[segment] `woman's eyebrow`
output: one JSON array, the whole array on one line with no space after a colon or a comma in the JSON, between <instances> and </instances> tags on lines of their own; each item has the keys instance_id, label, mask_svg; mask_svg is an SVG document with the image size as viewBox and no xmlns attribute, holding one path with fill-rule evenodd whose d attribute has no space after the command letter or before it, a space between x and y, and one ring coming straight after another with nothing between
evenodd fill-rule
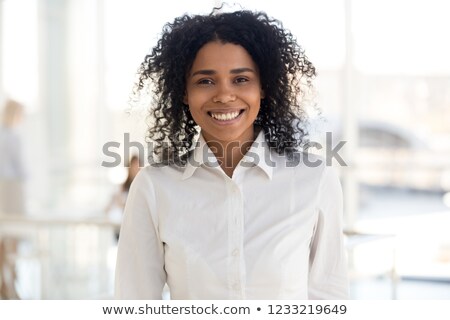
<instances>
[{"instance_id":1,"label":"woman's eyebrow","mask_svg":"<svg viewBox=\"0 0 450 320\"><path fill-rule=\"evenodd\" d=\"M229 72L232 74L236 74L248 72L252 72L255 73L255 71L251 68L244 67L242 68L233 69Z\"/></svg>"},{"instance_id":2,"label":"woman's eyebrow","mask_svg":"<svg viewBox=\"0 0 450 320\"><path fill-rule=\"evenodd\" d=\"M213 75L217 73L215 70L212 70L207 69L203 70L199 70L192 73L191 77L195 76L196 75ZM238 68L230 70L231 75L232 74L236 74L248 72L252 72L255 73L255 70L251 69L253 68L244 67L242 68Z\"/></svg>"},{"instance_id":3,"label":"woman's eyebrow","mask_svg":"<svg viewBox=\"0 0 450 320\"><path fill-rule=\"evenodd\" d=\"M197 70L199 71L195 71L191 76L200 75L213 75L217 73L216 71L212 70Z\"/></svg>"}]
</instances>

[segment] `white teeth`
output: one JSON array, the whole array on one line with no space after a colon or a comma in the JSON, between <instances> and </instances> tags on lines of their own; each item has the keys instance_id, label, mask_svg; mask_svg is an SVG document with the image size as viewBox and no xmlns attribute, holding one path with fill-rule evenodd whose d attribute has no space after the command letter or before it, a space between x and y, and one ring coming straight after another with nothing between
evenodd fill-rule
<instances>
[{"instance_id":1,"label":"white teeth","mask_svg":"<svg viewBox=\"0 0 450 320\"><path fill-rule=\"evenodd\" d=\"M238 117L240 113L238 112L240 111L234 111L236 112L226 113L212 113L211 111L211 116L216 119L222 121L232 120Z\"/></svg>"}]
</instances>

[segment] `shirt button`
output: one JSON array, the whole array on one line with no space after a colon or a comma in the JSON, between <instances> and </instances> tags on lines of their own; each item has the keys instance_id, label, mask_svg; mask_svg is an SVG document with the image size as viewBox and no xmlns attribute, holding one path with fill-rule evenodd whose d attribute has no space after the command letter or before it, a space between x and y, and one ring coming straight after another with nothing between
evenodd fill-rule
<instances>
[{"instance_id":1,"label":"shirt button","mask_svg":"<svg viewBox=\"0 0 450 320\"><path fill-rule=\"evenodd\" d=\"M239 251L240 250L237 249L233 250L232 255L234 256L238 256L239 252Z\"/></svg>"},{"instance_id":2,"label":"shirt button","mask_svg":"<svg viewBox=\"0 0 450 320\"><path fill-rule=\"evenodd\" d=\"M241 288L240 287L239 284L235 283L233 286L233 289L237 291Z\"/></svg>"}]
</instances>

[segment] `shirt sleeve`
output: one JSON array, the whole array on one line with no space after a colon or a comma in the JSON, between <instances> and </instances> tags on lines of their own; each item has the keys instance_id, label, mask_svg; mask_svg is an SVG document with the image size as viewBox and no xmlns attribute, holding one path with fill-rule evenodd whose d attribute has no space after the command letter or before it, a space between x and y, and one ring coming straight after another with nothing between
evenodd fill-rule
<instances>
[{"instance_id":1,"label":"shirt sleeve","mask_svg":"<svg viewBox=\"0 0 450 320\"><path fill-rule=\"evenodd\" d=\"M115 289L115 299L162 299L162 292L166 279L166 275L164 267L164 247L158 232L158 221L155 208L154 195L154 189L147 169L142 169L135 178L131 186L124 211L124 215L119 238L116 268Z\"/></svg>"},{"instance_id":2,"label":"shirt sleeve","mask_svg":"<svg viewBox=\"0 0 450 320\"><path fill-rule=\"evenodd\" d=\"M318 203L318 214L310 249L309 277L308 290L309 299L348 299L348 284L347 263L344 246L343 223L343 204L342 189L336 171L330 167L326 166L323 173L319 188Z\"/></svg>"}]
</instances>

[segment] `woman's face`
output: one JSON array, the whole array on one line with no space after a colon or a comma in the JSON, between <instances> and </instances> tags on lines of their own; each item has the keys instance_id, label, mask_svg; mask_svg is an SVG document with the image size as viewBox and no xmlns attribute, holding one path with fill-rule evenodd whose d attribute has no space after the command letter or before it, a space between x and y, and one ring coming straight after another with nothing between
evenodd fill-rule
<instances>
[{"instance_id":1,"label":"woman's face","mask_svg":"<svg viewBox=\"0 0 450 320\"><path fill-rule=\"evenodd\" d=\"M199 50L193 63L192 67L187 76L185 102L188 106L194 121L201 127L203 136L207 142L215 141L224 144L234 141L253 141L253 124L258 114L260 107L260 102L263 97L258 68L247 51L242 46L229 43L223 43L214 41L206 44Z\"/></svg>"}]
</instances>

